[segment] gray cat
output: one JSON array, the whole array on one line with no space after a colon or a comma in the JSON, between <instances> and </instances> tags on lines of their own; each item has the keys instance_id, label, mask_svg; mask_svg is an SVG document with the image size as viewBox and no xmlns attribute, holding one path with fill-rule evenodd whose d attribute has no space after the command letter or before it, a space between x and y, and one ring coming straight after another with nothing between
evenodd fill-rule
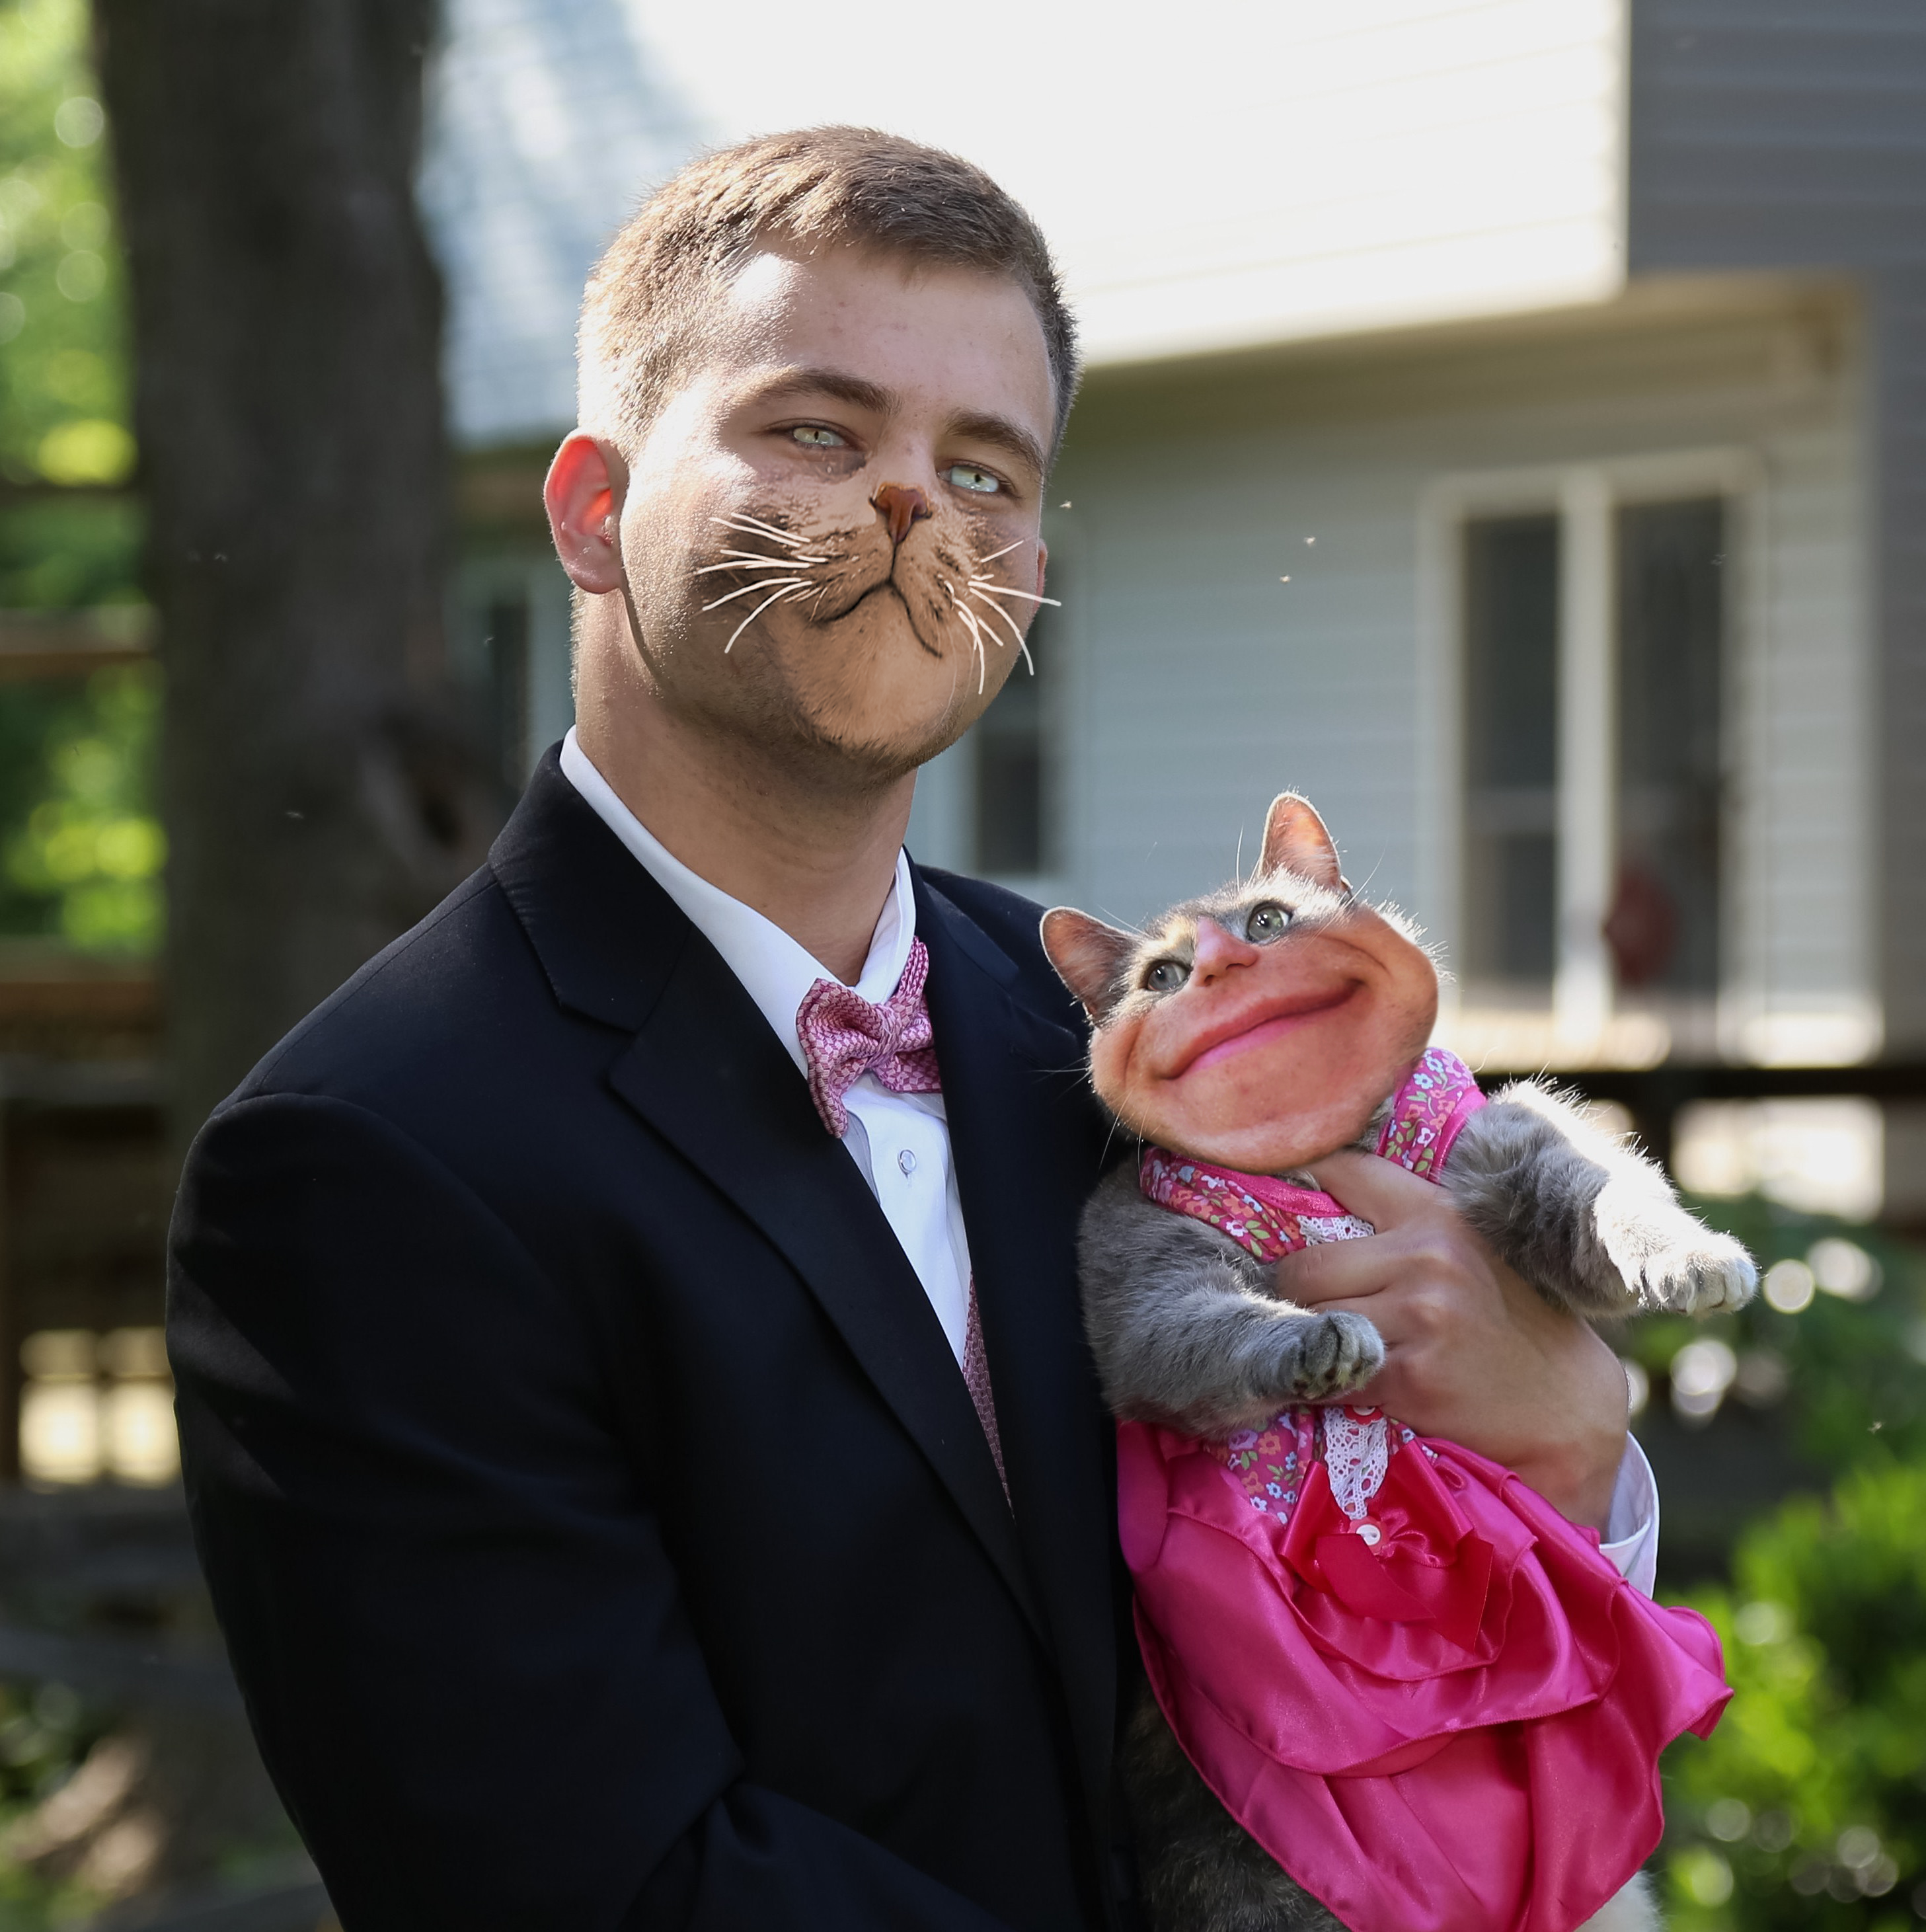
<instances>
[{"instance_id":1,"label":"gray cat","mask_svg":"<svg viewBox=\"0 0 1926 1932\"><path fill-rule=\"evenodd\" d=\"M1046 948L1094 1023L1090 1072L1100 1096L1125 1128L1173 1151L1241 1171L1308 1180L1306 1165L1346 1145L1372 1146L1394 1093L1422 1052L1436 1017L1436 970L1398 915L1365 905L1352 894L1322 822L1305 801L1287 794L1271 807L1260 866L1252 880L1177 907L1138 934L1064 908L1045 916ZM1143 1198L1133 1161L1100 1186L1082 1222L1080 1259L1086 1321L1106 1397L1115 1415L1212 1438L1264 1425L1282 1408L1356 1391L1382 1366L1383 1345L1367 1318L1350 1312L1313 1313L1278 1298L1271 1273L1226 1234ZM1659 1170L1540 1084L1510 1084L1464 1124L1439 1177L1450 1200L1499 1257L1554 1306L1600 1317L1660 1310L1702 1316L1744 1304L1756 1278L1744 1250L1687 1214ZM1190 1764L1148 1692L1126 1731L1121 1762L1151 1921L1158 1932L1344 1932L1331 1912L1296 1886L1226 1812ZM1632 1932L1656 1923L1637 1880L1590 1922L1598 1932Z\"/></svg>"}]
</instances>

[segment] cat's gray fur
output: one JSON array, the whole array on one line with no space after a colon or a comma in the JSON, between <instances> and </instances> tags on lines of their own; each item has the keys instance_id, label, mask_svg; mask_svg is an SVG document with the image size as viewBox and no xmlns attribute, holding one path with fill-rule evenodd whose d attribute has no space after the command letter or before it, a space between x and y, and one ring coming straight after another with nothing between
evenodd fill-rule
<instances>
[{"instance_id":1,"label":"cat's gray fur","mask_svg":"<svg viewBox=\"0 0 1926 1932\"><path fill-rule=\"evenodd\" d=\"M1084 1212L1079 1258L1086 1323L1106 1400L1115 1415L1211 1437L1262 1425L1286 1406L1339 1396L1363 1387L1383 1364L1383 1342L1365 1316L1302 1310L1278 1298L1274 1273L1216 1229L1147 1202L1138 1191L1135 1162L1126 1162L1100 1186ZM1602 1317L1659 1310L1703 1316L1743 1305L1754 1290L1756 1272L1742 1248L1687 1214L1660 1171L1544 1086L1529 1082L1508 1084L1466 1122L1451 1148L1441 1180L1453 1204L1498 1256L1552 1305ZM1185 1757L1147 1689L1126 1731L1120 1764L1154 1932L1344 1932L1329 1910L1300 1888L1229 1816ZM1653 1932L1658 1922L1642 1880L1635 1880L1592 1919L1587 1932ZM1178 909L1228 920L1252 897L1276 891L1274 878ZM1134 980L1121 962L1113 994L1097 1003L1100 1025ZM1360 1144L1373 1145L1389 1100Z\"/></svg>"},{"instance_id":2,"label":"cat's gray fur","mask_svg":"<svg viewBox=\"0 0 1926 1932\"><path fill-rule=\"evenodd\" d=\"M1079 1253L1085 1318L1107 1402L1119 1418L1157 1422L1193 1435L1218 1436L1262 1424L1292 1402L1328 1400L1361 1387L1383 1364L1382 1342L1365 1316L1306 1311L1276 1297L1273 1273L1218 1230L1144 1200L1128 1162L1103 1182L1084 1211ZM1465 1124L1450 1151L1442 1183L1454 1204L1503 1260L1554 1305L1606 1317L1661 1310L1703 1316L1744 1304L1756 1280L1745 1250L1686 1213L1657 1167L1594 1127L1571 1103L1534 1082L1508 1085Z\"/></svg>"}]
</instances>

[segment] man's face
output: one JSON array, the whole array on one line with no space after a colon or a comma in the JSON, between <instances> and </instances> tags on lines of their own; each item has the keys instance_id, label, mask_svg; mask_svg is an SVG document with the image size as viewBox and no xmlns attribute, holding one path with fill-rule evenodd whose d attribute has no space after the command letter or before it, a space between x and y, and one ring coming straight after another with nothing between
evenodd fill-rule
<instances>
[{"instance_id":1,"label":"man's face","mask_svg":"<svg viewBox=\"0 0 1926 1932\"><path fill-rule=\"evenodd\" d=\"M620 490L620 545L638 645L662 702L706 727L754 737L778 758L802 754L867 784L893 780L950 743L980 714L1010 671L1043 584L1039 515L1054 403L1042 328L1024 292L1006 278L842 249L803 259L772 248L753 256L718 304L713 338L657 414Z\"/></svg>"}]
</instances>

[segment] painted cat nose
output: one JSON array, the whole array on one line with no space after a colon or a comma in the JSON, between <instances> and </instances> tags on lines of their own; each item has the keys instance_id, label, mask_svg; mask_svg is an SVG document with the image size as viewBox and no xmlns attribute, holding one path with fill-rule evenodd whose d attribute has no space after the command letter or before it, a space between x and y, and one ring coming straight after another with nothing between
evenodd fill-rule
<instances>
[{"instance_id":1,"label":"painted cat nose","mask_svg":"<svg viewBox=\"0 0 1926 1932\"><path fill-rule=\"evenodd\" d=\"M1202 916L1196 922L1192 975L1193 980L1206 982L1217 977L1232 968L1252 964L1257 956L1256 949L1245 940L1238 940L1214 920Z\"/></svg>"},{"instance_id":2,"label":"painted cat nose","mask_svg":"<svg viewBox=\"0 0 1926 1932\"><path fill-rule=\"evenodd\" d=\"M893 545L899 546L915 523L930 518L933 513L923 490L914 487L885 483L870 500L873 506L887 521Z\"/></svg>"}]
</instances>

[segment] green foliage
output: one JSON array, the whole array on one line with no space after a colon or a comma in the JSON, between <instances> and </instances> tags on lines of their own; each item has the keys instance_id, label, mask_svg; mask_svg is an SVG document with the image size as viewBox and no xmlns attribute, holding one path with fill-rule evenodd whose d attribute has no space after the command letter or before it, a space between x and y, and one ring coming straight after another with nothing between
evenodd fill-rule
<instances>
[{"instance_id":1,"label":"green foliage","mask_svg":"<svg viewBox=\"0 0 1926 1932\"><path fill-rule=\"evenodd\" d=\"M1677 1748L1670 1762L1668 1871L1675 1932L1901 1932L1926 1906L1926 1467L1878 1454L1842 1479L1829 1502L1800 1498L1742 1538L1732 1590L1706 1592L1695 1600L1719 1630L1736 1696L1711 1740Z\"/></svg>"},{"instance_id":2,"label":"green foliage","mask_svg":"<svg viewBox=\"0 0 1926 1932\"><path fill-rule=\"evenodd\" d=\"M1869 1290L1855 1300L1819 1291L1798 1313L1778 1312L1762 1294L1738 1314L1702 1322L1670 1316L1633 1323L1616 1340L1621 1352L1640 1363L1652 1376L1654 1402L1664 1400L1667 1370L1683 1345L1702 1340L1722 1340L1736 1352L1742 1372L1733 1400L1769 1396L1777 1385L1788 1429L1803 1456L1822 1469L1838 1472L1866 1460L1898 1457L1926 1463L1926 1252L1882 1229L1793 1210L1754 1196L1740 1200L1691 1200L1694 1212L1742 1240L1766 1271L1780 1262L1803 1262L1821 1241L1845 1241L1865 1253L1874 1265Z\"/></svg>"},{"instance_id":3,"label":"green foliage","mask_svg":"<svg viewBox=\"0 0 1926 1932\"><path fill-rule=\"evenodd\" d=\"M137 504L126 497L34 490L33 486L117 484L132 470L124 274L112 207L104 128L89 62L86 0L0 0L0 482L28 488L0 502L0 610L83 608L135 601L142 520ZM0 934L45 938L95 953L143 956L155 950L161 927L163 839L152 806L159 693L155 672L142 668L0 684Z\"/></svg>"},{"instance_id":4,"label":"green foliage","mask_svg":"<svg viewBox=\"0 0 1926 1932\"><path fill-rule=\"evenodd\" d=\"M41 688L38 704L0 706L0 749L13 732L27 740L2 791L32 798L0 850L0 930L58 937L86 952L145 956L157 949L163 920L164 836L149 807L159 706L158 674L148 665L98 670L80 690Z\"/></svg>"},{"instance_id":5,"label":"green foliage","mask_svg":"<svg viewBox=\"0 0 1926 1932\"><path fill-rule=\"evenodd\" d=\"M9 0L0 7L0 478L68 484L120 482L134 466L124 332L124 283L100 114L88 61L86 0Z\"/></svg>"},{"instance_id":6,"label":"green foliage","mask_svg":"<svg viewBox=\"0 0 1926 1932\"><path fill-rule=\"evenodd\" d=\"M1740 1372L1732 1395L1776 1408L1806 1462L1837 1478L1830 1497L1798 1496L1738 1535L1730 1586L1695 1591L1689 1598L1719 1630L1735 1697L1710 1741L1682 1740L1668 1756L1668 1838L1664 1858L1672 1932L1904 1932L1926 1916L1926 1255L1890 1234L1750 1200L1692 1204L1746 1244L1766 1270L1789 1264L1793 1312L1774 1308L1765 1294L1739 1315L1704 1324L1666 1318L1634 1324L1619 1345L1650 1373L1658 1401L1681 1347L1709 1337L1732 1348ZM1852 1292L1827 1294L1811 1280L1813 1262L1823 1276L1829 1242L1834 1261L1863 1258L1838 1278Z\"/></svg>"},{"instance_id":7,"label":"green foliage","mask_svg":"<svg viewBox=\"0 0 1926 1932\"><path fill-rule=\"evenodd\" d=\"M0 512L0 609L67 609L130 603L139 598L136 574L144 521L138 500L127 496L68 499L44 495L14 502ZM0 347L0 370L4 370L8 352Z\"/></svg>"},{"instance_id":8,"label":"green foliage","mask_svg":"<svg viewBox=\"0 0 1926 1932\"><path fill-rule=\"evenodd\" d=\"M0 1831L49 1796L72 1774L102 1730L101 1715L63 1684L0 1685ZM73 1925L92 1916L103 1901L78 1885L52 1880L0 1856L0 1932L43 1932L43 1928Z\"/></svg>"}]
</instances>

